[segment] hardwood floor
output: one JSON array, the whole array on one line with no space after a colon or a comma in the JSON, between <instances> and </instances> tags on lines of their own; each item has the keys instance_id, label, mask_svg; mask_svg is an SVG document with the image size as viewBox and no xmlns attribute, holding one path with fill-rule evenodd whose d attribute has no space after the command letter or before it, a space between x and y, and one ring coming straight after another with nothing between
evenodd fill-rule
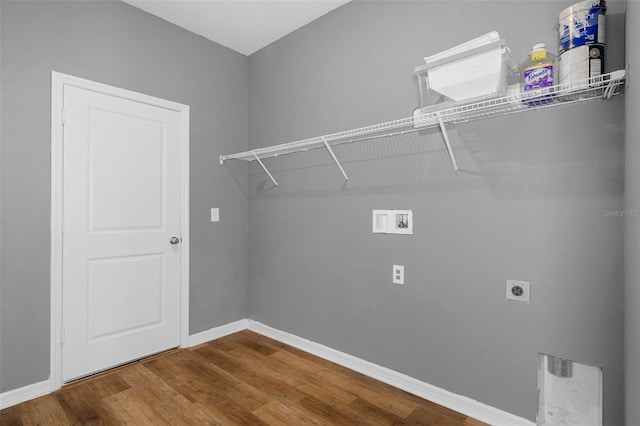
<instances>
[{"instance_id":1,"label":"hardwood floor","mask_svg":"<svg viewBox=\"0 0 640 426\"><path fill-rule=\"evenodd\" d=\"M335 364L250 331L243 331L193 348L177 350L148 359L69 385L55 393L0 411L0 425L12 425L73 424L190 425L202 424L219 425L410 425L477 426L483 423Z\"/></svg>"}]
</instances>

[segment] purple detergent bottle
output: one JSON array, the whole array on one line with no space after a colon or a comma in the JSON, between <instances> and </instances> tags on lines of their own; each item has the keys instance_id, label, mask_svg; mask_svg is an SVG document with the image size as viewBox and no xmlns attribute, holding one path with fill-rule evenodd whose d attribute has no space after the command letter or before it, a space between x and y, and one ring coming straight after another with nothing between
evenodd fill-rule
<instances>
[{"instance_id":1,"label":"purple detergent bottle","mask_svg":"<svg viewBox=\"0 0 640 426\"><path fill-rule=\"evenodd\" d=\"M523 70L523 82L524 102L531 106L547 104L553 102L553 87L556 83L555 56L548 52L544 43L540 43L533 46Z\"/></svg>"}]
</instances>

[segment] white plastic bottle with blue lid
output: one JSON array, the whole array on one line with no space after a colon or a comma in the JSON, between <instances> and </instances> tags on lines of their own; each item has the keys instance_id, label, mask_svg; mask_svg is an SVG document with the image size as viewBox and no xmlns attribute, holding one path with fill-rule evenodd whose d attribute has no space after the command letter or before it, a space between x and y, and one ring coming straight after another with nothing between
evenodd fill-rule
<instances>
[{"instance_id":1,"label":"white plastic bottle with blue lid","mask_svg":"<svg viewBox=\"0 0 640 426\"><path fill-rule=\"evenodd\" d=\"M523 101L530 105L539 105L551 102L553 95L550 88L555 85L556 76L555 67L555 56L548 51L544 42L534 45L523 68L523 91L525 93L534 91L542 95L530 98Z\"/></svg>"}]
</instances>

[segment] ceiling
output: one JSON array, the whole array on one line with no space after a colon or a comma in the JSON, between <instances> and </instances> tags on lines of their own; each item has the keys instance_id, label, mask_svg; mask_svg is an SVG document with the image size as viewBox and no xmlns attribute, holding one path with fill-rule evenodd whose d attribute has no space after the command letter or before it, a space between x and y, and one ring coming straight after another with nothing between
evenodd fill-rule
<instances>
[{"instance_id":1,"label":"ceiling","mask_svg":"<svg viewBox=\"0 0 640 426\"><path fill-rule=\"evenodd\" d=\"M344 4L351 0L122 0L131 5L245 55L249 55Z\"/></svg>"}]
</instances>

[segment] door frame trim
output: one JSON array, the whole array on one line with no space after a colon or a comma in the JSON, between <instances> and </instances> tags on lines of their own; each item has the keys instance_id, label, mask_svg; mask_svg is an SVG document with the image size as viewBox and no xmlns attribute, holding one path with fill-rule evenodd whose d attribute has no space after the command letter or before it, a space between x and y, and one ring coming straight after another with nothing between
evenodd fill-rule
<instances>
[{"instance_id":1,"label":"door frame trim","mask_svg":"<svg viewBox=\"0 0 640 426\"><path fill-rule=\"evenodd\" d=\"M167 109L178 112L181 118L182 184L182 225L181 260L180 268L181 274L181 304L180 347L188 347L189 329L189 170L189 122L190 106L69 75L52 71L51 99L51 262L50 268L51 276L51 327L50 336L51 340L50 363L50 390L54 391L62 388L62 331L62 276L63 247L62 240L63 204L62 200L63 190L63 95L65 86L71 86Z\"/></svg>"}]
</instances>

